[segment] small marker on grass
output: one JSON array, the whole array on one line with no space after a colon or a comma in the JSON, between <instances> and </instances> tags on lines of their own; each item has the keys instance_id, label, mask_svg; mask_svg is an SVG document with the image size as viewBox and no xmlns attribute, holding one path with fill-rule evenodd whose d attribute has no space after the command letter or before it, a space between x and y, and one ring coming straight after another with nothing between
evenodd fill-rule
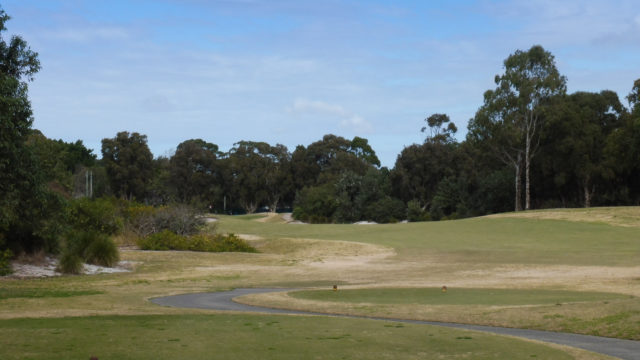
<instances>
[{"instance_id":1,"label":"small marker on grass","mask_svg":"<svg viewBox=\"0 0 640 360\"><path fill-rule=\"evenodd\" d=\"M447 291L447 286L445 285L444 287L443 285L441 291L444 293L448 292Z\"/></svg>"},{"instance_id":2,"label":"small marker on grass","mask_svg":"<svg viewBox=\"0 0 640 360\"><path fill-rule=\"evenodd\" d=\"M337 285L333 285L333 291L337 291L338 290L338 286Z\"/></svg>"}]
</instances>

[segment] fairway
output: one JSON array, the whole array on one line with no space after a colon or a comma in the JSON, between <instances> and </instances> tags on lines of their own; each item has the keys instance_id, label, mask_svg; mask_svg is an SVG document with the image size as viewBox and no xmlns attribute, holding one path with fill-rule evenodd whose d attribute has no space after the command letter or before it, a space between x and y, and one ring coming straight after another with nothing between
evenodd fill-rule
<instances>
[{"instance_id":1,"label":"fairway","mask_svg":"<svg viewBox=\"0 0 640 360\"><path fill-rule=\"evenodd\" d=\"M381 321L316 317L239 315L178 315L174 316L118 316L51 319L15 319L0 322L0 358L5 360L22 359L88 359L91 355L103 359L270 359L394 359L457 358L490 359L573 359L567 352L536 343L488 334L420 325L413 325ZM584 356L587 352L578 352Z\"/></svg>"},{"instance_id":2,"label":"fairway","mask_svg":"<svg viewBox=\"0 0 640 360\"><path fill-rule=\"evenodd\" d=\"M400 288L398 289L351 289L336 291L319 290L311 291L300 291L290 292L291 297L302 299L338 302L384 304L411 304L434 305L483 305L506 306L541 305L601 301L624 298L624 295L605 293L550 290L493 289L449 289L445 292L437 288Z\"/></svg>"}]
</instances>

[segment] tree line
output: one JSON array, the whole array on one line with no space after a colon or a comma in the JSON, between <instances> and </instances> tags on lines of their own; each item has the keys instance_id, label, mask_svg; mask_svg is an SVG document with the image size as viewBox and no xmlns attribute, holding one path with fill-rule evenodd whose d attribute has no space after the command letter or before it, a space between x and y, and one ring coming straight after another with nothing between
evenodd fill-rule
<instances>
[{"instance_id":1,"label":"tree line","mask_svg":"<svg viewBox=\"0 0 640 360\"><path fill-rule=\"evenodd\" d=\"M299 220L316 223L346 223L364 220L380 222L439 220L537 208L613 205L640 205L640 79L633 82L627 98L627 108L613 91L566 93L566 78L558 72L553 55L537 44L528 50L517 50L504 61L504 73L495 76L495 88L485 91L483 103L469 123L467 137L459 142L455 136L457 129L446 114L435 113L424 119L424 142L406 146L398 156L393 168L383 167L367 139L359 137L348 139L329 133L311 144L298 146L292 151L283 145L252 141L239 141L228 151L222 152L216 144L205 139L191 139L178 144L175 153L168 157L152 157L145 134L123 131L102 140L100 159L79 140L73 143L50 139L32 127L33 118L28 95L28 84L41 67L37 55L20 36L2 37L8 16L0 9L0 117L2 128L0 143L0 248L10 247L28 250L54 248L57 222L54 215L61 213L70 199L81 197L113 197L152 205L187 204L205 211L229 213L288 210Z\"/></svg>"}]
</instances>

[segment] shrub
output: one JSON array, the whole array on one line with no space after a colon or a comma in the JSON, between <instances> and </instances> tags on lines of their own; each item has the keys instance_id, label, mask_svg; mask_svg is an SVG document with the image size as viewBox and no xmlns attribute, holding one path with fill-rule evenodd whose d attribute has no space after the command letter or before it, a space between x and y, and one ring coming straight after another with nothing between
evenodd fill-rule
<instances>
[{"instance_id":1,"label":"shrub","mask_svg":"<svg viewBox=\"0 0 640 360\"><path fill-rule=\"evenodd\" d=\"M247 252L254 253L258 251L245 241L241 239L235 234L229 234L225 236L223 235L218 235L218 239L217 242L218 246L216 252Z\"/></svg>"},{"instance_id":2,"label":"shrub","mask_svg":"<svg viewBox=\"0 0 640 360\"><path fill-rule=\"evenodd\" d=\"M58 271L68 274L81 274L83 267L83 259L78 255L70 251L66 251L60 256L58 267Z\"/></svg>"},{"instance_id":3,"label":"shrub","mask_svg":"<svg viewBox=\"0 0 640 360\"><path fill-rule=\"evenodd\" d=\"M146 237L152 234L158 233L164 230L168 230L179 235L191 235L197 233L204 224L204 220L198 217L195 211L187 206L181 205L155 208L153 207L134 203L134 204L128 207L125 213L127 229L134 233L140 237Z\"/></svg>"},{"instance_id":4,"label":"shrub","mask_svg":"<svg viewBox=\"0 0 640 360\"><path fill-rule=\"evenodd\" d=\"M4 276L13 273L13 272L10 261L12 259L13 255L12 251L8 249L4 249L6 250L0 250L0 276Z\"/></svg>"},{"instance_id":5,"label":"shrub","mask_svg":"<svg viewBox=\"0 0 640 360\"><path fill-rule=\"evenodd\" d=\"M97 234L83 251L85 261L91 264L109 267L116 265L119 260L119 254L118 249L114 242L107 236L103 234Z\"/></svg>"},{"instance_id":6,"label":"shrub","mask_svg":"<svg viewBox=\"0 0 640 360\"><path fill-rule=\"evenodd\" d=\"M64 250L60 259L60 264L59 268L61 272L75 274L81 272L83 262L104 266L112 266L116 264L119 259L119 255L117 247L113 241L108 235L95 231L83 231L74 229L67 233ZM77 266L76 262L80 263Z\"/></svg>"},{"instance_id":7,"label":"shrub","mask_svg":"<svg viewBox=\"0 0 640 360\"><path fill-rule=\"evenodd\" d=\"M149 236L142 238L138 239L138 246L143 250L185 250L186 244L184 237L176 234L168 230L163 230L163 231L149 235Z\"/></svg>"},{"instance_id":8,"label":"shrub","mask_svg":"<svg viewBox=\"0 0 640 360\"><path fill-rule=\"evenodd\" d=\"M420 205L419 201L415 200L412 200L407 203L407 220L411 222L426 221L430 220L430 214L424 210Z\"/></svg>"},{"instance_id":9,"label":"shrub","mask_svg":"<svg viewBox=\"0 0 640 360\"><path fill-rule=\"evenodd\" d=\"M138 243L141 249L146 250L176 250L189 251L212 252L256 252L258 251L234 234L224 235L199 234L190 236L182 236L174 233L168 230L163 231L140 239Z\"/></svg>"},{"instance_id":10,"label":"shrub","mask_svg":"<svg viewBox=\"0 0 640 360\"><path fill-rule=\"evenodd\" d=\"M123 222L121 216L119 216L119 210L112 200L102 198L93 200L85 198L75 200L70 204L67 217L69 225L74 228L84 231L89 231L102 233L112 235L117 233L123 229Z\"/></svg>"}]
</instances>

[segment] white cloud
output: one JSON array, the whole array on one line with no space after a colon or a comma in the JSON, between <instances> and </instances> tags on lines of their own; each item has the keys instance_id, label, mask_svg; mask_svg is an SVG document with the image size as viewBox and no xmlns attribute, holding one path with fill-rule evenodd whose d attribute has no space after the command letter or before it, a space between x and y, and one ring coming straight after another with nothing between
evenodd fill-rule
<instances>
[{"instance_id":1,"label":"white cloud","mask_svg":"<svg viewBox=\"0 0 640 360\"><path fill-rule=\"evenodd\" d=\"M348 128L358 133L370 133L374 130L372 124L367 121L363 118L356 115L354 115L346 119L342 120L341 125L344 128Z\"/></svg>"},{"instance_id":2,"label":"white cloud","mask_svg":"<svg viewBox=\"0 0 640 360\"><path fill-rule=\"evenodd\" d=\"M362 117L347 110L340 105L328 103L323 101L303 99L296 99L291 107L287 107L286 110L289 113L299 115L327 115L337 117L340 121L340 127L349 130L359 133L370 133L374 130L372 124Z\"/></svg>"},{"instance_id":3,"label":"white cloud","mask_svg":"<svg viewBox=\"0 0 640 360\"><path fill-rule=\"evenodd\" d=\"M328 103L322 101L318 101L303 99L295 99L293 106L286 108L287 112L291 113L302 114L306 113L321 114L327 114L336 115L341 117L345 117L351 115L342 106Z\"/></svg>"}]
</instances>

